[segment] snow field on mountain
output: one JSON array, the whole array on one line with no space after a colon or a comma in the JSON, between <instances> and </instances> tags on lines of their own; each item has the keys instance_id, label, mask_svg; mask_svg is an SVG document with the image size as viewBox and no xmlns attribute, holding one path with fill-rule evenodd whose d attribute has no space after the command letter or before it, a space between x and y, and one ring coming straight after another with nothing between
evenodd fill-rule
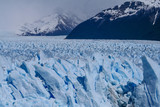
<instances>
[{"instance_id":1,"label":"snow field on mountain","mask_svg":"<svg viewBox=\"0 0 160 107\"><path fill-rule=\"evenodd\" d=\"M78 24L82 22L82 20L77 17L78 16L73 15L70 13L58 13L56 12L52 14L42 18L30 24L29 23L25 24L21 27L19 32L18 33L17 31L18 35L25 36L50 36L63 35L61 34L65 35L69 33L70 33L70 31L74 29Z\"/></svg>"}]
</instances>

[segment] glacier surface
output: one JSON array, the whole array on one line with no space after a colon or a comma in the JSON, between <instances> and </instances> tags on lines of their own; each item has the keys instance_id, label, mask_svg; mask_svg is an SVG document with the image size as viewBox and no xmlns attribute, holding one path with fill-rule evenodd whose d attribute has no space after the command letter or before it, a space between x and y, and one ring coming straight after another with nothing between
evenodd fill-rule
<instances>
[{"instance_id":1,"label":"glacier surface","mask_svg":"<svg viewBox=\"0 0 160 107\"><path fill-rule=\"evenodd\" d=\"M57 39L53 40L49 37L47 40L44 36L40 39L32 37L21 38L11 39L1 38L0 43L0 106L9 107L15 106L16 107L80 107L105 107L103 106L112 107L158 107L160 100L159 96L160 86L160 75L159 70L160 68L159 63L160 53L159 55L160 47L159 42L147 41L114 41L110 40L106 41L78 40L67 40Z\"/></svg>"}]
</instances>

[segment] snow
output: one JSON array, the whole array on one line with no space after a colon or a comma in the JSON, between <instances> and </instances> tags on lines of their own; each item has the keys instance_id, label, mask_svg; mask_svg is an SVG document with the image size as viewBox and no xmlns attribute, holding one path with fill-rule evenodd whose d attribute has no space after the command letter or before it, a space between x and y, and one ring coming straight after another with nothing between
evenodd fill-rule
<instances>
[{"instance_id":1,"label":"snow","mask_svg":"<svg viewBox=\"0 0 160 107\"><path fill-rule=\"evenodd\" d=\"M108 40L64 40L64 37L17 37L10 38L6 37L2 37L0 40L0 106L4 106L8 107L13 106L24 106L28 107L33 106L43 107L45 106L49 107L58 106L62 107L66 106L75 107L96 107L100 106L115 107L122 106L127 104L128 106L131 98L135 99L135 107L142 102L141 92L143 92L143 87L149 87L148 90L152 90L148 84L150 81L146 79L146 75L151 75L144 69L151 70L148 65L146 67L147 62L153 68L152 72L158 77L158 83L155 78L155 87L159 92L159 77L160 75L158 71L159 67L160 66L156 63L160 63L160 42L156 41L130 41ZM150 97L157 95L154 90ZM134 93L139 93L136 99ZM147 101L146 93L144 94L146 101ZM146 85L142 86L145 81ZM141 56L149 56L144 58ZM160 100L154 100L156 102ZM152 78L150 77L152 83Z\"/></svg>"},{"instance_id":2,"label":"snow","mask_svg":"<svg viewBox=\"0 0 160 107\"><path fill-rule=\"evenodd\" d=\"M24 24L17 33L19 35L27 36L34 35L38 34L40 36L44 36L44 34L51 33L53 33L55 31L62 30L61 27L62 26L65 28L72 29L76 26L81 22L82 22L82 20L75 16L70 13L61 13L55 12L55 13L42 18L30 24L28 23ZM70 23L67 22L69 21ZM68 15L69 14L71 15Z\"/></svg>"},{"instance_id":3,"label":"snow","mask_svg":"<svg viewBox=\"0 0 160 107\"><path fill-rule=\"evenodd\" d=\"M41 32L45 32L43 31L49 32L51 29L51 31L54 30L58 23L58 15L57 14L51 15L50 15L41 19L41 20L36 21L32 24L25 24L22 28L23 30L27 30L23 32L28 32L29 31L31 33L35 34Z\"/></svg>"},{"instance_id":4,"label":"snow","mask_svg":"<svg viewBox=\"0 0 160 107\"><path fill-rule=\"evenodd\" d=\"M154 20L153 25L155 25L159 12L157 10L157 14L156 12Z\"/></svg>"},{"instance_id":5,"label":"snow","mask_svg":"<svg viewBox=\"0 0 160 107\"><path fill-rule=\"evenodd\" d=\"M137 1L141 1L150 6L159 7L160 7L160 0L139 0Z\"/></svg>"},{"instance_id":6,"label":"snow","mask_svg":"<svg viewBox=\"0 0 160 107\"><path fill-rule=\"evenodd\" d=\"M103 19L104 21L104 19L109 17L110 21L116 20L117 19L129 16L136 15L138 11L139 12L140 10L144 11L142 10L148 10L154 7L156 8L156 9L160 7L160 1L158 0L135 0L133 1L134 0L126 2L124 4L113 7L115 8L111 8L104 10L99 14L95 15L97 16L92 17L93 20L97 21L101 20L100 21ZM157 14L156 12L154 20L153 22L153 26L156 22L156 20L159 14L157 9Z\"/></svg>"}]
</instances>

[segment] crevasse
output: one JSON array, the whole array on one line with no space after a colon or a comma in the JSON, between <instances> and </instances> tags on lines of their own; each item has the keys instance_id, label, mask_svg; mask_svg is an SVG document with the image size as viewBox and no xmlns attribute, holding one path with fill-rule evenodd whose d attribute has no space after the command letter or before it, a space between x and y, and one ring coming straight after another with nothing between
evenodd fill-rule
<instances>
[{"instance_id":1,"label":"crevasse","mask_svg":"<svg viewBox=\"0 0 160 107\"><path fill-rule=\"evenodd\" d=\"M65 106L74 107L78 106L97 107L101 107L105 106L110 107L117 107L133 105L137 106L141 100L134 96L135 91L139 89L137 93L143 90L139 88L146 82L145 87L148 87L148 93L151 89L149 86L147 81L145 80L146 74L145 72L129 61L124 59L117 58L113 56L104 56L100 54L95 54L91 57L84 60L80 59L72 59L50 58L45 57L44 53L41 52L31 60L19 64L11 62L4 57L1 56L1 60L3 58L4 63L0 65L0 71L1 75L0 84L0 105L3 106L42 106L40 107L46 106L50 107L55 106ZM159 101L157 96L156 99L153 99L153 94L159 93L159 88L155 88L157 89L150 95L149 103L151 98L155 101ZM142 61L147 63L148 60L144 60L142 57Z\"/></svg>"}]
</instances>

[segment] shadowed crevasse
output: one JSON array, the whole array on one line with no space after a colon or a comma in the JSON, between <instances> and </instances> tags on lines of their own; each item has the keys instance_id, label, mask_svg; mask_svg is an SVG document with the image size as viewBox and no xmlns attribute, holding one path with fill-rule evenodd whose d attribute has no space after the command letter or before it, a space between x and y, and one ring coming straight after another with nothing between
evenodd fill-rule
<instances>
[{"instance_id":1,"label":"shadowed crevasse","mask_svg":"<svg viewBox=\"0 0 160 107\"><path fill-rule=\"evenodd\" d=\"M137 87L136 88L134 91L133 96L134 94L135 100L135 105L138 107L158 107L160 106L159 103L159 96L158 83L159 85L158 80L158 78L156 72L152 67L151 63L148 61L147 57L143 56L142 58L143 66L143 74L144 78L142 84ZM143 98L143 102L142 100Z\"/></svg>"}]
</instances>

